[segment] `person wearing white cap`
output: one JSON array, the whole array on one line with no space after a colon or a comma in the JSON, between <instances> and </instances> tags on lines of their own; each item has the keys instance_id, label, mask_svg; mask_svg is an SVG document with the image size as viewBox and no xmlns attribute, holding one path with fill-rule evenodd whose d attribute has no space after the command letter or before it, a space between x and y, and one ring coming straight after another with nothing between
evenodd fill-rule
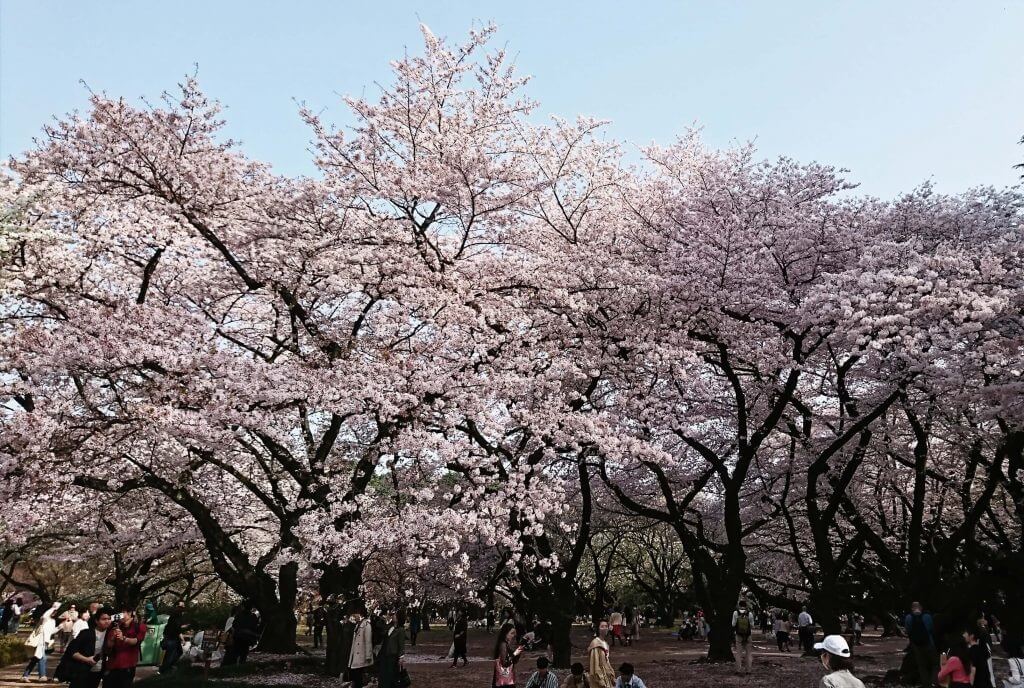
<instances>
[{"instance_id":1,"label":"person wearing white cap","mask_svg":"<svg viewBox=\"0 0 1024 688\"><path fill-rule=\"evenodd\" d=\"M820 653L821 664L830 672L821 679L820 688L864 688L864 684L852 674L853 665L850 648L846 640L840 635L828 635L819 643L814 644L814 649Z\"/></svg>"}]
</instances>

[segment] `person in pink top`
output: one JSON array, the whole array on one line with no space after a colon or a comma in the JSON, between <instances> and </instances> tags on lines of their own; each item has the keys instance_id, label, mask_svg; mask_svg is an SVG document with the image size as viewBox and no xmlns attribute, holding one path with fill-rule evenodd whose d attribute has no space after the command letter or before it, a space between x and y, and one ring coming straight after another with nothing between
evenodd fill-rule
<instances>
[{"instance_id":1,"label":"person in pink top","mask_svg":"<svg viewBox=\"0 0 1024 688\"><path fill-rule=\"evenodd\" d=\"M951 688L971 688L971 662L969 650L965 643L960 642L947 653L943 653L940 659L940 669L937 676L939 685Z\"/></svg>"}]
</instances>

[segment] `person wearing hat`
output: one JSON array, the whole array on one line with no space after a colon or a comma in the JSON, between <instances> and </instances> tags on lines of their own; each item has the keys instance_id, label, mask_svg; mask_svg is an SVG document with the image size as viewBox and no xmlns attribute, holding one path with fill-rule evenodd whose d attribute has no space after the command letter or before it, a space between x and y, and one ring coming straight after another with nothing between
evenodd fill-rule
<instances>
[{"instance_id":1,"label":"person wearing hat","mask_svg":"<svg viewBox=\"0 0 1024 688\"><path fill-rule=\"evenodd\" d=\"M558 688L558 683L557 678L553 672L549 671L550 664L548 658L544 656L537 657L536 665L537 669L530 677L526 684L526 688Z\"/></svg>"},{"instance_id":2,"label":"person wearing hat","mask_svg":"<svg viewBox=\"0 0 1024 688\"><path fill-rule=\"evenodd\" d=\"M635 675L633 664L626 662L619 667L619 676L616 680L614 688L646 688L645 684L640 678Z\"/></svg>"},{"instance_id":3,"label":"person wearing hat","mask_svg":"<svg viewBox=\"0 0 1024 688\"><path fill-rule=\"evenodd\" d=\"M814 649L820 653L821 664L830 672L821 679L820 688L864 688L864 684L852 674L853 665L850 648L846 640L840 635L828 635L819 643L814 644Z\"/></svg>"}]
</instances>

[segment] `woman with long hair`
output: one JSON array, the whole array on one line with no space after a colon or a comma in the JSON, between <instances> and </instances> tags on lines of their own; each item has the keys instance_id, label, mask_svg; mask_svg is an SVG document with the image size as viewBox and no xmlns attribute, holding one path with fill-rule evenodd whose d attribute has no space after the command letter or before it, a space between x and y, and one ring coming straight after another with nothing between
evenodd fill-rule
<instances>
[{"instance_id":1,"label":"woman with long hair","mask_svg":"<svg viewBox=\"0 0 1024 688\"><path fill-rule=\"evenodd\" d=\"M613 688L616 678L609 659L609 645L601 638L608 633L609 624L607 620L601 620L597 632L588 647L589 669L589 675L590 685L594 688Z\"/></svg>"},{"instance_id":2,"label":"woman with long hair","mask_svg":"<svg viewBox=\"0 0 1024 688\"><path fill-rule=\"evenodd\" d=\"M971 674L972 664L969 649L966 642L960 641L940 658L941 666L937 676L937 681L940 686L949 686L949 688L969 688L971 684Z\"/></svg>"},{"instance_id":3,"label":"woman with long hair","mask_svg":"<svg viewBox=\"0 0 1024 688\"><path fill-rule=\"evenodd\" d=\"M515 671L515 665L524 649L521 645L517 645L517 633L514 623L506 622L501 627L497 636L493 654L494 664L494 673L492 681L492 688L507 686L515 686L516 682Z\"/></svg>"}]
</instances>

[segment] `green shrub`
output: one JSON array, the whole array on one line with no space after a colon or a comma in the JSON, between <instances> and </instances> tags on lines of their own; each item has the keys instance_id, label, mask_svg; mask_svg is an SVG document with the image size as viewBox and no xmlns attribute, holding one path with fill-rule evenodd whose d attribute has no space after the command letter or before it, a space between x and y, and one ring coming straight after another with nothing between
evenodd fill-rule
<instances>
[{"instance_id":1,"label":"green shrub","mask_svg":"<svg viewBox=\"0 0 1024 688\"><path fill-rule=\"evenodd\" d=\"M0 667L16 664L27 661L28 650L24 643L24 638L20 636L6 636L0 636Z\"/></svg>"}]
</instances>

